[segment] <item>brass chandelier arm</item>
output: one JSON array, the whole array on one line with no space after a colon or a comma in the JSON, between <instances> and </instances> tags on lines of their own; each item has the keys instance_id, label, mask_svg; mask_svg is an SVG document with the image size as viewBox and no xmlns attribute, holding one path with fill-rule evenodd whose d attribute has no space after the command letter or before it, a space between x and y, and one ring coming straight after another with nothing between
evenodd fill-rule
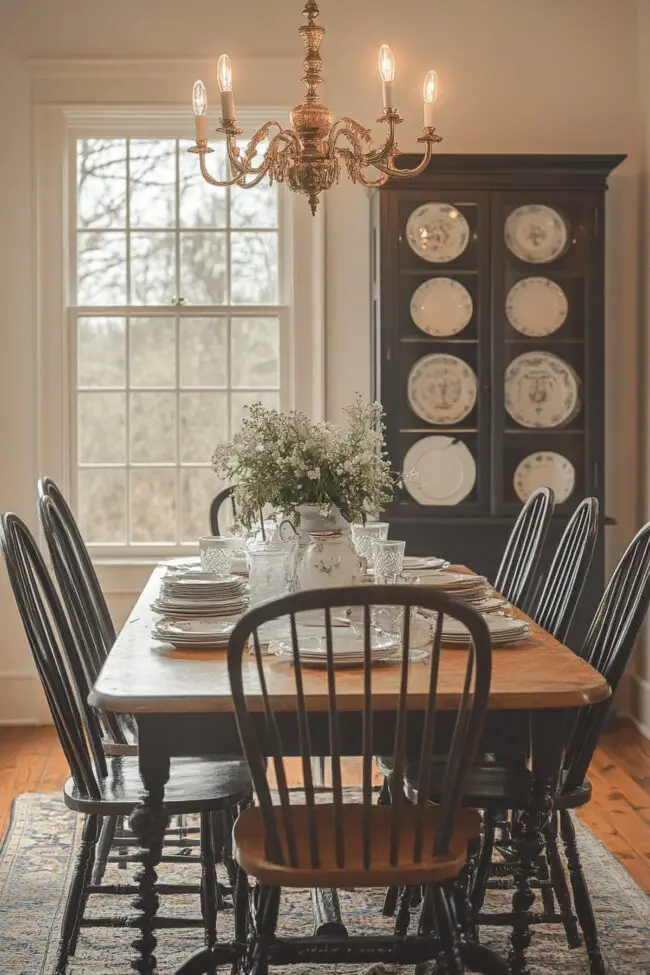
<instances>
[{"instance_id":1,"label":"brass chandelier arm","mask_svg":"<svg viewBox=\"0 0 650 975\"><path fill-rule=\"evenodd\" d=\"M378 121L386 121L387 133L384 143L376 149L368 151L364 156L364 166L374 166L383 160L389 161L398 150L397 141L395 135L396 126L402 122L401 117L396 113L383 117Z\"/></svg>"},{"instance_id":2,"label":"brass chandelier arm","mask_svg":"<svg viewBox=\"0 0 650 975\"><path fill-rule=\"evenodd\" d=\"M223 188L236 185L241 185L242 174L238 173L232 178L228 180L218 180L209 173L205 158L207 152L204 150L198 153L201 173L206 182L213 186Z\"/></svg>"},{"instance_id":3,"label":"brass chandelier arm","mask_svg":"<svg viewBox=\"0 0 650 975\"><path fill-rule=\"evenodd\" d=\"M392 160L385 163L381 161L374 162L373 165L388 177L400 179L407 179L417 176L425 170L431 161L433 153L433 146L437 140L426 137L417 140L425 143L424 155L421 161L416 167L409 169L398 168L392 165Z\"/></svg>"}]
</instances>

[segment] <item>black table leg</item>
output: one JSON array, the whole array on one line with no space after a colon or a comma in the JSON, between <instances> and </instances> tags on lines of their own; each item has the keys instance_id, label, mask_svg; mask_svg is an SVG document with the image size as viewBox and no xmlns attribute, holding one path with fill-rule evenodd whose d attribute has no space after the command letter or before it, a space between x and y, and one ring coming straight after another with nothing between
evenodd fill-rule
<instances>
[{"instance_id":1,"label":"black table leg","mask_svg":"<svg viewBox=\"0 0 650 975\"><path fill-rule=\"evenodd\" d=\"M164 726L164 717L142 716L138 721L139 769L145 792L141 804L134 809L130 817L130 826L140 845L140 853L142 864L135 877L139 891L131 905L141 913L138 919L139 936L131 944L138 956L131 963L132 969L140 975L153 975L157 966L155 951L157 941L154 926L154 922L159 906L159 897L156 891L158 877L156 869L160 861L168 818L164 808L164 794L170 771L170 758Z\"/></svg>"},{"instance_id":2,"label":"black table leg","mask_svg":"<svg viewBox=\"0 0 650 975\"><path fill-rule=\"evenodd\" d=\"M314 936L325 936L348 937L348 932L342 921L338 893L335 889L316 889L311 889L312 908L314 919Z\"/></svg>"},{"instance_id":3,"label":"black table leg","mask_svg":"<svg viewBox=\"0 0 650 975\"><path fill-rule=\"evenodd\" d=\"M531 711L531 735L532 775L531 794L528 804L515 823L513 829L513 841L518 856L513 873L515 889L512 902L514 917L510 950L508 959L511 975L531 975L525 953L532 939L531 922L531 911L536 897L530 882L535 874L537 859L544 849L544 831L549 823L560 772L565 744L565 717L563 712L556 710Z\"/></svg>"}]
</instances>

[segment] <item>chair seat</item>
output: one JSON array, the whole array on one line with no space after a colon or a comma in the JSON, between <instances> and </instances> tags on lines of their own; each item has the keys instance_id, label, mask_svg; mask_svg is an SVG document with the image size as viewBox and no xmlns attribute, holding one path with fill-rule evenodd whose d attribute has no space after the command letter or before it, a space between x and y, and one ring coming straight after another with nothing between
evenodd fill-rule
<instances>
[{"instance_id":1,"label":"chair seat","mask_svg":"<svg viewBox=\"0 0 650 975\"><path fill-rule=\"evenodd\" d=\"M170 777L165 787L165 809L170 815L215 810L228 807L241 802L251 795L251 782L247 763L240 761L231 762L190 758L176 758L171 761ZM108 759L108 776L101 778L97 776L100 785L101 799L94 799L80 794L72 777L64 785L64 799L68 808L89 813L122 815L130 813L142 800L143 787L139 772L138 758L122 756Z\"/></svg>"},{"instance_id":2,"label":"chair seat","mask_svg":"<svg viewBox=\"0 0 650 975\"><path fill-rule=\"evenodd\" d=\"M424 810L423 841L423 857L420 863L413 862L413 848L416 824L416 809L404 803L400 815L400 850L397 864L391 865L389 855L392 806L372 806L371 811L371 867L364 869L362 858L364 830L363 806L359 804L343 804L343 830L345 841L345 867L337 867L333 803L315 806L315 814L320 855L320 866L311 866L307 806L291 806L296 838L298 867L287 865L279 865L268 858L262 816L259 808L253 806L241 813L235 824L233 836L235 858L246 873L272 886L299 887L370 887L416 885L437 882L457 876L466 862L468 843L480 834L480 818L477 812L467 809L461 810L456 818L449 854L432 856L439 819L439 809L430 805ZM284 836L282 810L276 806L274 810L280 836Z\"/></svg>"}]
</instances>

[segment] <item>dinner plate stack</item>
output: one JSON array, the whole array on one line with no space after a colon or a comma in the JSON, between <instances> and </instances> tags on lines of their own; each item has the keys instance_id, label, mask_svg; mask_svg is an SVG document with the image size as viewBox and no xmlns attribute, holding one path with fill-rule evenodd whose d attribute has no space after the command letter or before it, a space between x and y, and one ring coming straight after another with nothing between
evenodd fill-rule
<instances>
[{"instance_id":1,"label":"dinner plate stack","mask_svg":"<svg viewBox=\"0 0 650 975\"><path fill-rule=\"evenodd\" d=\"M485 577L472 574L446 571L439 571L424 577L420 574L420 584L430 588L435 588L446 592L450 595L464 600L478 607L493 597L493 589Z\"/></svg>"},{"instance_id":2,"label":"dinner plate stack","mask_svg":"<svg viewBox=\"0 0 650 975\"><path fill-rule=\"evenodd\" d=\"M153 638L172 645L177 649L201 651L208 650L221 650L227 647L229 638L235 626L235 621L195 619L197 620L160 620L154 627L152 631Z\"/></svg>"},{"instance_id":3,"label":"dinner plate stack","mask_svg":"<svg viewBox=\"0 0 650 975\"><path fill-rule=\"evenodd\" d=\"M171 618L197 618L235 616L241 615L248 607L248 586L242 578L236 575L221 577L195 569L191 569L184 572L168 573L162 581L159 596L151 606L154 611Z\"/></svg>"},{"instance_id":4,"label":"dinner plate stack","mask_svg":"<svg viewBox=\"0 0 650 975\"><path fill-rule=\"evenodd\" d=\"M485 619L490 632L491 644L494 649L511 647L525 642L529 639L531 632L529 624L519 619L498 615L487 615ZM443 621L442 640L443 647L454 648L465 648L469 645L470 639L469 632L465 625L451 617L445 616Z\"/></svg>"},{"instance_id":5,"label":"dinner plate stack","mask_svg":"<svg viewBox=\"0 0 650 975\"><path fill-rule=\"evenodd\" d=\"M332 629L334 664L338 667L361 667L364 662L364 641L362 637L346 630ZM313 629L305 634L298 629L298 651L301 663L305 666L326 668L327 664L326 635L314 634ZM393 635L371 631L371 657L373 664L399 661L401 655L399 639ZM269 647L271 652L290 660L295 659L291 641L278 640L271 643Z\"/></svg>"}]
</instances>

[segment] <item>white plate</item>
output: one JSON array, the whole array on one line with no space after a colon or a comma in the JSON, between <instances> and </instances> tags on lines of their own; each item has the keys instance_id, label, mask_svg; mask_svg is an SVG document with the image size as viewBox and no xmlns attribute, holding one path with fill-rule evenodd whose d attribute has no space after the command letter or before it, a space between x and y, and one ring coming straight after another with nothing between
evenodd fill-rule
<instances>
[{"instance_id":1,"label":"white plate","mask_svg":"<svg viewBox=\"0 0 650 975\"><path fill-rule=\"evenodd\" d=\"M463 420L472 410L476 402L478 387L477 378L472 368L460 358L447 354L431 354L419 359L410 370L407 383L407 392L409 404L418 417L428 423L447 425L455 424Z\"/></svg>"},{"instance_id":2,"label":"white plate","mask_svg":"<svg viewBox=\"0 0 650 975\"><path fill-rule=\"evenodd\" d=\"M405 457L403 467L404 473L414 472L414 476L405 481L406 488L415 501L423 505L456 505L463 501L472 490L476 481L476 462L465 444L451 437L439 436L430 436L417 441L408 451Z\"/></svg>"},{"instance_id":3,"label":"white plate","mask_svg":"<svg viewBox=\"0 0 650 975\"><path fill-rule=\"evenodd\" d=\"M463 330L471 320L473 313L473 302L470 294L460 282L447 277L436 277L426 281L417 288L412 297L410 305L411 316L416 326L428 335L444 337L452 336Z\"/></svg>"},{"instance_id":4,"label":"white plate","mask_svg":"<svg viewBox=\"0 0 650 975\"><path fill-rule=\"evenodd\" d=\"M505 376L505 409L517 423L529 428L556 428L568 423L580 409L580 380L571 366L556 355L546 352L529 352L519 356L508 365Z\"/></svg>"},{"instance_id":5,"label":"white plate","mask_svg":"<svg viewBox=\"0 0 650 975\"><path fill-rule=\"evenodd\" d=\"M404 569L417 570L415 569L426 570L437 570L443 567L446 563L444 559L435 557L427 557L405 556L403 562Z\"/></svg>"},{"instance_id":6,"label":"white plate","mask_svg":"<svg viewBox=\"0 0 650 975\"><path fill-rule=\"evenodd\" d=\"M406 236L410 247L418 256L431 263L446 263L459 257L467 248L470 237L469 227L465 218L455 207L446 203L427 203L411 213L406 224Z\"/></svg>"},{"instance_id":7,"label":"white plate","mask_svg":"<svg viewBox=\"0 0 650 975\"><path fill-rule=\"evenodd\" d=\"M568 302L565 292L557 283L547 278L539 277L527 277L517 282L511 289L506 300L506 313L511 324L519 333L532 337L544 337L552 334L564 324L568 313Z\"/></svg>"},{"instance_id":8,"label":"white plate","mask_svg":"<svg viewBox=\"0 0 650 975\"><path fill-rule=\"evenodd\" d=\"M568 229L566 221L556 210L544 205L530 204L518 208L509 215L505 224L505 241L511 252L520 260L530 263L548 263L555 260L565 251L568 241Z\"/></svg>"},{"instance_id":9,"label":"white plate","mask_svg":"<svg viewBox=\"0 0 650 975\"><path fill-rule=\"evenodd\" d=\"M335 656L363 658L364 650L363 638L357 636L346 629L340 628L333 632L333 652ZM305 635L298 632L299 656L326 657L326 635ZM393 636L371 631L371 654L393 652L399 648L399 640ZM293 645L285 640L271 643L274 651L282 655L293 655Z\"/></svg>"},{"instance_id":10,"label":"white plate","mask_svg":"<svg viewBox=\"0 0 650 975\"><path fill-rule=\"evenodd\" d=\"M514 487L519 498L525 502L535 489L542 486L550 487L554 493L556 503L560 504L568 500L575 487L576 477L574 466L567 458L558 453L549 451L542 451L530 455L520 462L514 474Z\"/></svg>"}]
</instances>

